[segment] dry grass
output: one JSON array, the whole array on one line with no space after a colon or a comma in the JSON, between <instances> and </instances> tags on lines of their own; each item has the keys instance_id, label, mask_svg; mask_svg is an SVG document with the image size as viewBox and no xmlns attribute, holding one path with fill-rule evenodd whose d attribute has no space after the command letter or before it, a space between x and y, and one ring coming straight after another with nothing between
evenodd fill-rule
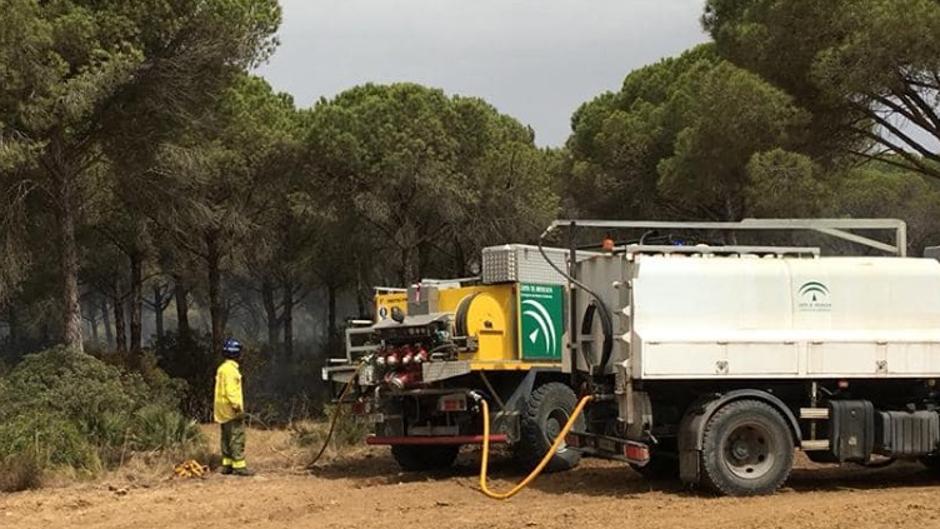
<instances>
[{"instance_id":1,"label":"dry grass","mask_svg":"<svg viewBox=\"0 0 940 529\"><path fill-rule=\"evenodd\" d=\"M42 464L32 452L25 452L13 456L0 463L0 492L13 492L40 488L43 484L44 474Z\"/></svg>"},{"instance_id":2,"label":"dry grass","mask_svg":"<svg viewBox=\"0 0 940 529\"><path fill-rule=\"evenodd\" d=\"M26 490L42 487L63 487L80 483L103 483L120 488L149 488L172 478L174 465L189 459L194 459L214 470L220 466L220 430L218 424L205 424L200 426L206 442L202 446L183 451L145 452L128 454L121 465L96 475L63 468L45 471L28 461L17 459L0 466L0 491ZM329 424L324 421L298 421L287 428L269 429L249 427L247 434L246 459L250 467L263 474L296 473L305 472L307 466L325 438ZM368 450L362 443L332 442L321 461L325 463L359 455Z\"/></svg>"},{"instance_id":3,"label":"dry grass","mask_svg":"<svg viewBox=\"0 0 940 529\"><path fill-rule=\"evenodd\" d=\"M256 470L268 472L276 470L286 471L303 469L307 462L307 450L294 443L290 431L283 429L262 429L249 427L247 432L246 451L246 459L250 467ZM215 454L219 453L220 437L220 427L215 424L203 425L203 431L207 439L209 450Z\"/></svg>"}]
</instances>

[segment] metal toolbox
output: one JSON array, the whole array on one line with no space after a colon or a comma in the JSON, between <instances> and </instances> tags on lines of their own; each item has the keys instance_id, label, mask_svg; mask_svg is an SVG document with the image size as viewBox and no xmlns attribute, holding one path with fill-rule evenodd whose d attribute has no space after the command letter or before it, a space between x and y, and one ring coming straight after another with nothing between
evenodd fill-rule
<instances>
[{"instance_id":1,"label":"metal toolbox","mask_svg":"<svg viewBox=\"0 0 940 529\"><path fill-rule=\"evenodd\" d=\"M489 284L515 282L533 283L551 285L566 285L566 279L555 270L551 266L542 256L537 246L516 244L487 247L482 250L482 283ZM567 270L567 262L568 250L557 248L551 248L545 247L545 252L549 259L561 270ZM588 257L589 252L579 252L579 256Z\"/></svg>"},{"instance_id":2,"label":"metal toolbox","mask_svg":"<svg viewBox=\"0 0 940 529\"><path fill-rule=\"evenodd\" d=\"M830 431L830 450L839 462L867 462L873 452L874 440L875 411L872 402L863 400L829 401Z\"/></svg>"}]
</instances>

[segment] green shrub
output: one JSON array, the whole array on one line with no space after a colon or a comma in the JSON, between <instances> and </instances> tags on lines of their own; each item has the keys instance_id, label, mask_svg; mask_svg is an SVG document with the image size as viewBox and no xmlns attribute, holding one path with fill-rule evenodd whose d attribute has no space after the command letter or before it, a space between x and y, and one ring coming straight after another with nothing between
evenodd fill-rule
<instances>
[{"instance_id":1,"label":"green shrub","mask_svg":"<svg viewBox=\"0 0 940 529\"><path fill-rule=\"evenodd\" d=\"M90 356L64 348L57 348L26 356L6 378L6 393L0 396L0 417L10 412L17 413L18 407L52 411L93 427L102 413L109 411L119 412L133 408L135 404L134 396L145 392L142 379L138 376L124 375L118 368L106 364Z\"/></svg>"},{"instance_id":2,"label":"green shrub","mask_svg":"<svg viewBox=\"0 0 940 529\"><path fill-rule=\"evenodd\" d=\"M134 448L138 450L149 450L188 449L206 442L197 422L183 416L178 411L159 406L152 405L143 408L136 413L134 419Z\"/></svg>"},{"instance_id":3,"label":"green shrub","mask_svg":"<svg viewBox=\"0 0 940 529\"><path fill-rule=\"evenodd\" d=\"M101 464L96 449L75 424L59 414L35 410L17 414L0 423L0 460L5 460L9 458L29 453L34 455L43 467L65 466L93 473L101 469Z\"/></svg>"},{"instance_id":4,"label":"green shrub","mask_svg":"<svg viewBox=\"0 0 940 529\"><path fill-rule=\"evenodd\" d=\"M334 431L333 437L333 441L334 446L348 446L362 443L369 431L369 425L361 416L353 415L348 406L340 408L340 416L337 421ZM323 409L326 416L330 421L337 408L335 405L329 405Z\"/></svg>"},{"instance_id":5,"label":"green shrub","mask_svg":"<svg viewBox=\"0 0 940 529\"><path fill-rule=\"evenodd\" d=\"M311 422L307 421L302 421L289 425L293 442L299 446L319 449L329 432L330 423L337 408L333 405L327 405L324 410L326 417L324 421ZM330 445L335 448L340 448L362 443L369 430L369 424L359 416L352 415L348 408L342 408L336 423Z\"/></svg>"},{"instance_id":6,"label":"green shrub","mask_svg":"<svg viewBox=\"0 0 940 529\"><path fill-rule=\"evenodd\" d=\"M317 447L322 443L327 431L328 425L324 426L323 423L315 423L307 421L299 421L289 425L292 442L303 448Z\"/></svg>"},{"instance_id":7,"label":"green shrub","mask_svg":"<svg viewBox=\"0 0 940 529\"><path fill-rule=\"evenodd\" d=\"M220 359L212 353L210 336L192 332L185 335L178 335L173 332L167 332L155 344L157 366L174 380L185 380L183 390L176 395L182 399L182 408L194 416L205 413L211 409L211 388L207 388L207 381L213 380L215 370Z\"/></svg>"},{"instance_id":8,"label":"green shrub","mask_svg":"<svg viewBox=\"0 0 940 529\"><path fill-rule=\"evenodd\" d=\"M0 381L0 462L24 469L23 476L32 475L26 462L33 461L42 470L57 467L67 467L91 474L124 461L136 451L157 451L194 448L204 442L196 423L183 417L177 409L183 385L156 369L154 361L143 359L140 373L130 373L88 355L63 348L57 348L28 356ZM30 481L10 478L17 483Z\"/></svg>"}]
</instances>

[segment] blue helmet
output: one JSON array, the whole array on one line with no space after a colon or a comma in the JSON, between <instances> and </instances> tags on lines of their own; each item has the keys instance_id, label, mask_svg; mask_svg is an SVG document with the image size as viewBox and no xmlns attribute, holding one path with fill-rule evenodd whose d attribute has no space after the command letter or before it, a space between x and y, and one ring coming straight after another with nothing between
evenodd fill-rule
<instances>
[{"instance_id":1,"label":"blue helmet","mask_svg":"<svg viewBox=\"0 0 940 529\"><path fill-rule=\"evenodd\" d=\"M223 356L229 358L236 357L240 356L242 349L242 344L237 340L233 338L227 338L224 343L222 349Z\"/></svg>"}]
</instances>

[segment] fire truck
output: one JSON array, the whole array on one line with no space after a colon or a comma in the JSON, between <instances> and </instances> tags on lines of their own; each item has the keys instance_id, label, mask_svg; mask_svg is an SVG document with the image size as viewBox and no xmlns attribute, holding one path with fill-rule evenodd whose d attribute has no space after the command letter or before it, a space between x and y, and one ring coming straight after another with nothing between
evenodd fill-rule
<instances>
[{"instance_id":1,"label":"fire truck","mask_svg":"<svg viewBox=\"0 0 940 529\"><path fill-rule=\"evenodd\" d=\"M375 349L359 374L359 396L383 412L375 437L438 447L432 440L445 432L463 443L478 442L482 426L478 402L498 410L491 421L491 441L510 443L525 462L540 458L562 430L571 428L555 455L569 469L583 455L621 460L644 474L667 476L726 495L772 494L788 479L797 449L816 462L882 465L901 459L915 459L932 468L940 468L940 267L933 248L927 257L907 257L906 225L894 219L750 219L738 222L555 221L535 248L560 279L556 296L564 306L554 321L559 360L540 375L533 365L512 383L472 385L487 331L499 327L484 315L472 325L456 323L467 309L430 303L425 314L402 316L374 324L368 333ZM578 242L602 232L614 241L603 251L584 252ZM541 348L544 331L534 319L533 326L514 329L517 347L527 343L529 328ZM515 314L524 311L522 283L505 283ZM541 243L566 230L570 249L551 253ZM588 402L580 416L572 413L580 399ZM416 349L422 357L420 374L413 364ZM411 353L411 366L402 373L402 358Z\"/></svg>"}]
</instances>

